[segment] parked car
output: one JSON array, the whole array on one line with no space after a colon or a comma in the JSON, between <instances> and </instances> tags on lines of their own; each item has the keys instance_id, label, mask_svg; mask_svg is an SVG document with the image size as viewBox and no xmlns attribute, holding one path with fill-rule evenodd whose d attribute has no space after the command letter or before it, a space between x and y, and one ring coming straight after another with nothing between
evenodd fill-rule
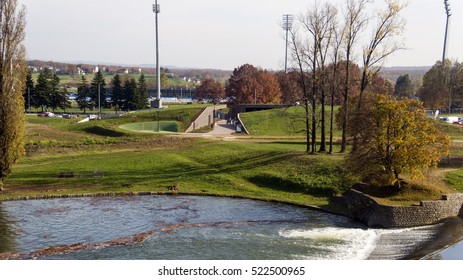
<instances>
[{"instance_id":1,"label":"parked car","mask_svg":"<svg viewBox=\"0 0 463 280\"><path fill-rule=\"evenodd\" d=\"M54 113L50 112L42 112L37 114L39 115L37 116L42 117L54 117L55 115Z\"/></svg>"},{"instance_id":2,"label":"parked car","mask_svg":"<svg viewBox=\"0 0 463 280\"><path fill-rule=\"evenodd\" d=\"M67 118L67 119L71 118L75 118L79 117L75 114L72 114L66 113L62 115L63 118Z\"/></svg>"},{"instance_id":3,"label":"parked car","mask_svg":"<svg viewBox=\"0 0 463 280\"><path fill-rule=\"evenodd\" d=\"M99 116L97 115L89 115L86 117L90 120L95 120L99 119Z\"/></svg>"}]
</instances>

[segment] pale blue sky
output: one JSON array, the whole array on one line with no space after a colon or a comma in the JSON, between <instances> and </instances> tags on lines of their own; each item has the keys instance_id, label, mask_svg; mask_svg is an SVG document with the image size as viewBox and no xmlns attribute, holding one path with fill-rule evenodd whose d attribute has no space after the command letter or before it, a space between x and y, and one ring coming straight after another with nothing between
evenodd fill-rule
<instances>
[{"instance_id":1,"label":"pale blue sky","mask_svg":"<svg viewBox=\"0 0 463 280\"><path fill-rule=\"evenodd\" d=\"M160 37L161 65L170 65L182 67L212 68L229 70L246 63L274 70L282 69L284 64L284 38L280 25L283 14L292 14L296 16L306 11L315 0L157 0L161 6L160 23ZM155 64L154 14L152 10L153 0L18 0L27 6L27 26L26 43L29 59L38 59L58 61L89 61L130 64ZM443 0L411 0L403 14L407 21L407 27L404 36L407 50L401 51L388 59L386 66L429 66L441 59L445 24L445 14ZM451 22L450 43L448 51L449 58L462 60L463 50L463 14L463 0L450 0L453 15ZM345 0L324 0L341 5ZM375 0L378 4L383 1Z\"/></svg>"}]
</instances>

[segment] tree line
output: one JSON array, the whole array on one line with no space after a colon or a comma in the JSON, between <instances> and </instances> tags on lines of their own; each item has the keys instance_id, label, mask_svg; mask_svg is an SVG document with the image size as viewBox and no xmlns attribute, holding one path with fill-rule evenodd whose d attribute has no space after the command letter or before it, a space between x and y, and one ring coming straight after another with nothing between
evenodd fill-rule
<instances>
[{"instance_id":1,"label":"tree line","mask_svg":"<svg viewBox=\"0 0 463 280\"><path fill-rule=\"evenodd\" d=\"M358 124L364 116L366 100L376 93L391 94L393 87L379 75L383 63L387 57L402 48L399 39L406 23L400 14L406 5L397 0L383 0L380 6L369 0L346 0L342 12L335 6L325 1L317 1L304 13L298 16L290 32L289 48L291 52L291 66L289 72L271 73L246 64L234 70L225 88L225 95L235 103L286 103L297 102L304 107L305 114L304 118L306 134L307 151L312 153L319 152L333 152L334 126L338 125L342 129L341 152L346 152L348 139L352 140L355 147ZM335 113L335 105L340 105L339 113ZM202 95L202 87L197 89Z\"/></svg>"},{"instance_id":2,"label":"tree line","mask_svg":"<svg viewBox=\"0 0 463 280\"><path fill-rule=\"evenodd\" d=\"M85 75L82 75L81 80L77 88L77 92L75 99L78 108L85 113L87 109L94 110L97 108L114 108L116 111L121 110L137 110L147 108L147 103L148 93L146 81L144 74L139 77L138 81L134 78L126 77L124 81L119 73L113 77L108 88L103 74L100 69L89 84ZM65 110L71 107L71 103L67 86L61 86L59 77L51 72L48 68L44 68L39 74L35 83L30 72L27 73L23 95L25 107L28 111L30 107L41 108L42 111L60 109Z\"/></svg>"}]
</instances>

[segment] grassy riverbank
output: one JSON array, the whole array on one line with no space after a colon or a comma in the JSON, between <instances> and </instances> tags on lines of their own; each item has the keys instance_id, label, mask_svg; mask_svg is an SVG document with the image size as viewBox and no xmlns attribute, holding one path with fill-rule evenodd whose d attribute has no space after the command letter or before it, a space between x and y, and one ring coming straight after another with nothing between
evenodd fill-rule
<instances>
[{"instance_id":1,"label":"grassy riverbank","mask_svg":"<svg viewBox=\"0 0 463 280\"><path fill-rule=\"evenodd\" d=\"M340 163L342 156L309 156L304 152L305 144L298 142L274 143L212 141L175 137L157 137L129 143L117 143L89 145L85 148L62 148L60 153L31 155L25 158L17 165L7 183L7 190L0 194L0 199L30 196L94 193L111 193L147 191L164 193L169 192L169 186L178 186L178 191L186 193L239 196L321 206L329 204L329 197L346 189L352 181L339 175L343 173Z\"/></svg>"},{"instance_id":2,"label":"grassy riverbank","mask_svg":"<svg viewBox=\"0 0 463 280\"><path fill-rule=\"evenodd\" d=\"M128 115L124 117L78 124L74 120L28 117L26 146L28 154L16 165L6 183L6 191L0 193L0 200L28 197L57 196L71 194L153 192L237 196L325 207L332 210L336 207L330 203L330 198L347 190L356 179L345 172L342 154L327 154L307 155L302 136L290 136L285 132L265 132L265 127L272 128L277 126L272 122L281 122L281 110L271 110L263 119L268 125L261 124L258 136L239 136L232 140L222 139L190 138L180 134L142 134L120 129L120 125L156 121L158 116L156 111ZM414 181L400 191L379 198L389 204L413 204L423 199L436 199L443 193L463 190L461 183L462 169L456 166L461 162L463 145L455 143L447 165L443 162L441 168L421 181ZM160 111L160 120L177 120L179 127L186 127L190 119L201 110L202 106L179 106ZM459 132L447 127L455 140L461 139ZM258 118L251 115L256 127ZM177 186L178 190L172 190L171 186Z\"/></svg>"}]
</instances>

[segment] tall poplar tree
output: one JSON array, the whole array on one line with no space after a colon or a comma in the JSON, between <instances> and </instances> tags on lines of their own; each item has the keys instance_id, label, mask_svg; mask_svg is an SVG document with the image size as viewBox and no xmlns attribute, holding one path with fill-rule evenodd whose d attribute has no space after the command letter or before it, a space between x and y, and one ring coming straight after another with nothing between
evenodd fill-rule
<instances>
[{"instance_id":1,"label":"tall poplar tree","mask_svg":"<svg viewBox=\"0 0 463 280\"><path fill-rule=\"evenodd\" d=\"M0 190L3 190L4 179L10 174L12 166L24 153L23 141L25 132L25 125L24 102L23 93L25 85L26 71L26 52L23 43L25 36L25 10L24 6L18 9L18 5L17 0L2 0L0 3Z\"/></svg>"}]
</instances>

